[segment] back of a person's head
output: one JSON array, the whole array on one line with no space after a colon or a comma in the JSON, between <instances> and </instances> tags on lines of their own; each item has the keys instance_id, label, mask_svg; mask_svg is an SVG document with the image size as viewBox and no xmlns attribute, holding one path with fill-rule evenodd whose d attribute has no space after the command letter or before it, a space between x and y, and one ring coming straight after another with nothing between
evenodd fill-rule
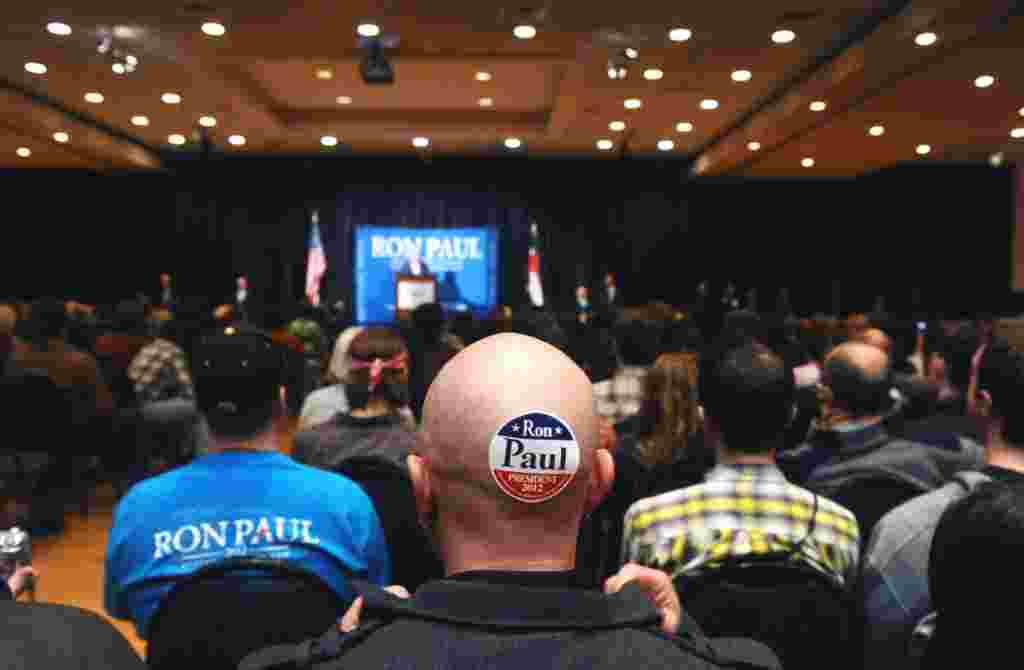
<instances>
[{"instance_id":1,"label":"back of a person's head","mask_svg":"<svg viewBox=\"0 0 1024 670\"><path fill-rule=\"evenodd\" d=\"M286 327L292 319L292 314L294 311L286 306L278 304L264 306L262 320L263 328L269 331L274 331Z\"/></svg>"},{"instance_id":2,"label":"back of a person's head","mask_svg":"<svg viewBox=\"0 0 1024 670\"><path fill-rule=\"evenodd\" d=\"M641 459L650 467L669 464L675 461L680 451L687 448L689 439L700 429L701 418L698 397L698 359L696 354L679 352L662 354L644 377L644 397L640 413L649 420L650 432L646 435L641 448Z\"/></svg>"},{"instance_id":3,"label":"back of a person's head","mask_svg":"<svg viewBox=\"0 0 1024 670\"><path fill-rule=\"evenodd\" d=\"M412 313L412 324L420 333L430 339L437 340L440 336L446 324L446 318L444 309L439 303L428 303L418 306Z\"/></svg>"},{"instance_id":4,"label":"back of a person's head","mask_svg":"<svg viewBox=\"0 0 1024 670\"><path fill-rule=\"evenodd\" d=\"M986 395L991 401L992 409L1002 422L1003 436L1010 444L1024 447L1024 356L1004 344L995 344L986 350L981 358L978 375L977 393Z\"/></svg>"},{"instance_id":5,"label":"back of a person's head","mask_svg":"<svg viewBox=\"0 0 1024 670\"><path fill-rule=\"evenodd\" d=\"M68 323L68 319L65 302L51 298L45 298L33 302L31 310L33 331L38 338L55 338L64 336Z\"/></svg>"},{"instance_id":6,"label":"back of a person's head","mask_svg":"<svg viewBox=\"0 0 1024 670\"><path fill-rule=\"evenodd\" d=\"M735 347L724 346L710 352L709 359L700 369L700 394L707 414L714 422L729 448L736 451L761 452L777 448L776 441L785 431L792 417L795 397L794 374L781 357L759 344L750 342Z\"/></svg>"},{"instance_id":7,"label":"back of a person's head","mask_svg":"<svg viewBox=\"0 0 1024 670\"><path fill-rule=\"evenodd\" d=\"M654 324L646 321L633 320L619 322L614 329L615 337L618 343L620 355L625 365L646 367L653 364L657 356L660 343L660 328Z\"/></svg>"},{"instance_id":8,"label":"back of a person's head","mask_svg":"<svg viewBox=\"0 0 1024 670\"><path fill-rule=\"evenodd\" d=\"M943 340L941 352L945 361L947 381L962 392L966 392L970 383L972 363L974 357L982 342L977 332L973 326L965 326L953 335Z\"/></svg>"},{"instance_id":9,"label":"back of a person's head","mask_svg":"<svg viewBox=\"0 0 1024 670\"><path fill-rule=\"evenodd\" d=\"M388 328L367 328L358 333L349 345L348 368L344 381L348 402L353 409L363 409L372 399L384 399L396 410L408 403L408 360L406 344L400 335Z\"/></svg>"},{"instance_id":10,"label":"back of a person's head","mask_svg":"<svg viewBox=\"0 0 1024 670\"><path fill-rule=\"evenodd\" d=\"M828 387L833 405L853 418L865 418L883 415L892 403L889 358L885 352L873 346L859 342L848 342L835 348L826 359L823 372L823 384Z\"/></svg>"},{"instance_id":11,"label":"back of a person's head","mask_svg":"<svg viewBox=\"0 0 1024 670\"><path fill-rule=\"evenodd\" d=\"M136 300L126 300L118 303L115 308L113 317L114 323L114 328L117 332L127 334L138 334L146 329L146 308L142 303Z\"/></svg>"},{"instance_id":12,"label":"back of a person's head","mask_svg":"<svg viewBox=\"0 0 1024 670\"><path fill-rule=\"evenodd\" d=\"M617 345L610 332L605 329L587 329L578 340L577 348L581 351L584 367L593 383L597 383L612 379L619 366L619 357Z\"/></svg>"},{"instance_id":13,"label":"back of a person's head","mask_svg":"<svg viewBox=\"0 0 1024 670\"><path fill-rule=\"evenodd\" d=\"M544 310L528 310L517 313L512 320L508 331L540 340L564 352L569 350L569 338L566 332L553 314Z\"/></svg>"}]
</instances>

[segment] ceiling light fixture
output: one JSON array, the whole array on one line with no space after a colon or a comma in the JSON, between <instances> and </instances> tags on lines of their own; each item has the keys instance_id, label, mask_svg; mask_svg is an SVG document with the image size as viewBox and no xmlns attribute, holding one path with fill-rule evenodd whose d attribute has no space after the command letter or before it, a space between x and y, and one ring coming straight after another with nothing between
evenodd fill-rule
<instances>
[{"instance_id":1,"label":"ceiling light fixture","mask_svg":"<svg viewBox=\"0 0 1024 670\"><path fill-rule=\"evenodd\" d=\"M827 103L819 100L820 101L814 101L809 104L809 109L814 112L820 112L825 111L827 107Z\"/></svg>"},{"instance_id":2,"label":"ceiling light fixture","mask_svg":"<svg viewBox=\"0 0 1024 670\"><path fill-rule=\"evenodd\" d=\"M101 93L97 92L87 92L84 96L85 101L94 104L99 104L103 103L105 98Z\"/></svg>"},{"instance_id":3,"label":"ceiling light fixture","mask_svg":"<svg viewBox=\"0 0 1024 670\"><path fill-rule=\"evenodd\" d=\"M69 142L70 138L69 134L65 132L56 132L52 135L54 140L59 143L65 143Z\"/></svg>"},{"instance_id":4,"label":"ceiling light fixture","mask_svg":"<svg viewBox=\"0 0 1024 670\"><path fill-rule=\"evenodd\" d=\"M120 62L111 64L111 68L114 73L118 75L122 75L126 74L127 70L126 66Z\"/></svg>"},{"instance_id":5,"label":"ceiling light fixture","mask_svg":"<svg viewBox=\"0 0 1024 670\"><path fill-rule=\"evenodd\" d=\"M694 125L689 122L679 122L676 126L676 130L681 133L688 133L694 131Z\"/></svg>"},{"instance_id":6,"label":"ceiling light fixture","mask_svg":"<svg viewBox=\"0 0 1024 670\"><path fill-rule=\"evenodd\" d=\"M915 37L915 43L919 46L926 47L935 44L938 39L938 35L933 32L922 32Z\"/></svg>"},{"instance_id":7,"label":"ceiling light fixture","mask_svg":"<svg viewBox=\"0 0 1024 670\"><path fill-rule=\"evenodd\" d=\"M28 62L24 64L24 69L31 74L40 75L46 74L48 70L47 66L43 64L35 62Z\"/></svg>"},{"instance_id":8,"label":"ceiling light fixture","mask_svg":"<svg viewBox=\"0 0 1024 670\"><path fill-rule=\"evenodd\" d=\"M209 116L203 116L198 119L199 125L207 128L211 128L217 126L217 121L215 117Z\"/></svg>"},{"instance_id":9,"label":"ceiling light fixture","mask_svg":"<svg viewBox=\"0 0 1024 670\"><path fill-rule=\"evenodd\" d=\"M328 68L320 68L316 70L316 78L320 80L329 80L333 79L334 75L333 71Z\"/></svg>"},{"instance_id":10,"label":"ceiling light fixture","mask_svg":"<svg viewBox=\"0 0 1024 670\"><path fill-rule=\"evenodd\" d=\"M229 136L228 141L231 145L236 146L242 146L246 144L247 140L243 135L236 134Z\"/></svg>"},{"instance_id":11,"label":"ceiling light fixture","mask_svg":"<svg viewBox=\"0 0 1024 670\"><path fill-rule=\"evenodd\" d=\"M371 38L379 36L381 32L379 25L372 23L364 23L357 26L357 33L363 37Z\"/></svg>"},{"instance_id":12,"label":"ceiling light fixture","mask_svg":"<svg viewBox=\"0 0 1024 670\"><path fill-rule=\"evenodd\" d=\"M644 78L650 81L656 81L662 79L665 73L660 69L656 68L650 68L645 70L643 74Z\"/></svg>"},{"instance_id":13,"label":"ceiling light fixture","mask_svg":"<svg viewBox=\"0 0 1024 670\"><path fill-rule=\"evenodd\" d=\"M921 156L928 155L932 150L932 146L925 144L921 144L916 147L916 153Z\"/></svg>"},{"instance_id":14,"label":"ceiling light fixture","mask_svg":"<svg viewBox=\"0 0 1024 670\"><path fill-rule=\"evenodd\" d=\"M771 37L772 41L777 44L787 44L793 42L796 38L796 34L791 30L785 29L781 29L774 32Z\"/></svg>"},{"instance_id":15,"label":"ceiling light fixture","mask_svg":"<svg viewBox=\"0 0 1024 670\"><path fill-rule=\"evenodd\" d=\"M626 126L625 122L621 121L613 121L609 123L609 129L614 132L621 132L625 130Z\"/></svg>"},{"instance_id":16,"label":"ceiling light fixture","mask_svg":"<svg viewBox=\"0 0 1024 670\"><path fill-rule=\"evenodd\" d=\"M339 141L337 137L332 135L325 135L320 138L320 142L322 146L327 147L336 147Z\"/></svg>"},{"instance_id":17,"label":"ceiling light fixture","mask_svg":"<svg viewBox=\"0 0 1024 670\"><path fill-rule=\"evenodd\" d=\"M989 159L989 162L992 167L1000 167L1003 163L1005 157L1002 152L998 152L991 155Z\"/></svg>"},{"instance_id":18,"label":"ceiling light fixture","mask_svg":"<svg viewBox=\"0 0 1024 670\"><path fill-rule=\"evenodd\" d=\"M657 144L658 150L663 151L670 151L675 148L675 144L672 140L666 139L661 139Z\"/></svg>"},{"instance_id":19,"label":"ceiling light fixture","mask_svg":"<svg viewBox=\"0 0 1024 670\"><path fill-rule=\"evenodd\" d=\"M624 50L624 54L627 58L631 60L635 60L639 58L639 53L637 49L631 47Z\"/></svg>"},{"instance_id":20,"label":"ceiling light fixture","mask_svg":"<svg viewBox=\"0 0 1024 670\"><path fill-rule=\"evenodd\" d=\"M640 109L642 106L642 100L635 98L632 98L624 100L624 105L625 109L634 110Z\"/></svg>"},{"instance_id":21,"label":"ceiling light fixture","mask_svg":"<svg viewBox=\"0 0 1024 670\"><path fill-rule=\"evenodd\" d=\"M814 167L815 163L814 159L810 157L805 157L807 158L802 159L801 164L804 168L809 168Z\"/></svg>"},{"instance_id":22,"label":"ceiling light fixture","mask_svg":"<svg viewBox=\"0 0 1024 670\"><path fill-rule=\"evenodd\" d=\"M180 94L171 92L165 92L161 97L162 102L169 105L178 104L181 102L182 98Z\"/></svg>"},{"instance_id":23,"label":"ceiling light fixture","mask_svg":"<svg viewBox=\"0 0 1024 670\"><path fill-rule=\"evenodd\" d=\"M60 22L49 22L46 27L47 31L54 35L61 36L69 36L72 32L72 28L67 24Z\"/></svg>"},{"instance_id":24,"label":"ceiling light fixture","mask_svg":"<svg viewBox=\"0 0 1024 670\"><path fill-rule=\"evenodd\" d=\"M430 146L430 142L429 138L423 137L417 137L412 140L413 146L417 148L426 148Z\"/></svg>"},{"instance_id":25,"label":"ceiling light fixture","mask_svg":"<svg viewBox=\"0 0 1024 670\"><path fill-rule=\"evenodd\" d=\"M177 133L168 136L168 143L172 145L179 146L184 145L187 141L186 137L183 134Z\"/></svg>"},{"instance_id":26,"label":"ceiling light fixture","mask_svg":"<svg viewBox=\"0 0 1024 670\"><path fill-rule=\"evenodd\" d=\"M689 40L692 36L692 31L686 28L678 27L669 31L669 39L674 42L684 42Z\"/></svg>"},{"instance_id":27,"label":"ceiling light fixture","mask_svg":"<svg viewBox=\"0 0 1024 670\"><path fill-rule=\"evenodd\" d=\"M505 147L511 150L515 150L521 148L522 142L519 138L511 137L504 140Z\"/></svg>"},{"instance_id":28,"label":"ceiling light fixture","mask_svg":"<svg viewBox=\"0 0 1024 670\"><path fill-rule=\"evenodd\" d=\"M514 28L513 33L516 38L525 40L532 39L536 36L537 32L536 28L534 26L527 24L521 24L523 25L518 25Z\"/></svg>"},{"instance_id":29,"label":"ceiling light fixture","mask_svg":"<svg viewBox=\"0 0 1024 670\"><path fill-rule=\"evenodd\" d=\"M874 125L868 131L871 136L877 137L882 136L885 132L884 126L878 125Z\"/></svg>"},{"instance_id":30,"label":"ceiling light fixture","mask_svg":"<svg viewBox=\"0 0 1024 670\"><path fill-rule=\"evenodd\" d=\"M1024 138L1024 127L1020 127L1011 129L1010 136L1015 139L1020 139Z\"/></svg>"},{"instance_id":31,"label":"ceiling light fixture","mask_svg":"<svg viewBox=\"0 0 1024 670\"><path fill-rule=\"evenodd\" d=\"M22 158L26 158L31 157L32 153L30 149L26 147L19 147L16 151L17 155Z\"/></svg>"},{"instance_id":32,"label":"ceiling light fixture","mask_svg":"<svg viewBox=\"0 0 1024 670\"><path fill-rule=\"evenodd\" d=\"M596 142L596 146L598 150L605 151L611 150L614 146L614 142L609 139L601 139Z\"/></svg>"},{"instance_id":33,"label":"ceiling light fixture","mask_svg":"<svg viewBox=\"0 0 1024 670\"><path fill-rule=\"evenodd\" d=\"M752 77L752 73L749 70L741 69L732 72L731 77L733 81L741 83L745 82L750 81Z\"/></svg>"},{"instance_id":34,"label":"ceiling light fixture","mask_svg":"<svg viewBox=\"0 0 1024 670\"><path fill-rule=\"evenodd\" d=\"M610 80L623 80L627 78L628 74L628 70L625 66L618 64L612 59L608 64L607 74Z\"/></svg>"},{"instance_id":35,"label":"ceiling light fixture","mask_svg":"<svg viewBox=\"0 0 1024 670\"><path fill-rule=\"evenodd\" d=\"M209 36L216 37L223 36L226 32L226 27L221 23L214 21L207 21L202 24L201 29L203 33Z\"/></svg>"},{"instance_id":36,"label":"ceiling light fixture","mask_svg":"<svg viewBox=\"0 0 1024 670\"><path fill-rule=\"evenodd\" d=\"M714 99L703 99L700 104L700 108L704 110L716 110L719 106L719 102Z\"/></svg>"},{"instance_id":37,"label":"ceiling light fixture","mask_svg":"<svg viewBox=\"0 0 1024 670\"><path fill-rule=\"evenodd\" d=\"M147 116L140 115L136 115L131 118L131 123L136 126L143 127L148 126L150 122Z\"/></svg>"},{"instance_id":38,"label":"ceiling light fixture","mask_svg":"<svg viewBox=\"0 0 1024 670\"><path fill-rule=\"evenodd\" d=\"M979 88L986 88L990 87L994 84L996 80L994 76L985 74L987 75L982 75L976 78L974 82L974 85Z\"/></svg>"},{"instance_id":39,"label":"ceiling light fixture","mask_svg":"<svg viewBox=\"0 0 1024 670\"><path fill-rule=\"evenodd\" d=\"M483 82L487 82L492 80L492 73L484 71L480 71L476 73L475 78L478 81Z\"/></svg>"},{"instance_id":40,"label":"ceiling light fixture","mask_svg":"<svg viewBox=\"0 0 1024 670\"><path fill-rule=\"evenodd\" d=\"M762 146L760 142L754 141L750 141L747 145L748 150L754 152L759 151Z\"/></svg>"},{"instance_id":41,"label":"ceiling light fixture","mask_svg":"<svg viewBox=\"0 0 1024 670\"><path fill-rule=\"evenodd\" d=\"M340 105L350 105L353 101L353 97L343 95L336 98L336 103Z\"/></svg>"},{"instance_id":42,"label":"ceiling light fixture","mask_svg":"<svg viewBox=\"0 0 1024 670\"><path fill-rule=\"evenodd\" d=\"M483 97L478 100L478 104L480 107L487 108L493 107L494 103L493 98L487 97Z\"/></svg>"}]
</instances>

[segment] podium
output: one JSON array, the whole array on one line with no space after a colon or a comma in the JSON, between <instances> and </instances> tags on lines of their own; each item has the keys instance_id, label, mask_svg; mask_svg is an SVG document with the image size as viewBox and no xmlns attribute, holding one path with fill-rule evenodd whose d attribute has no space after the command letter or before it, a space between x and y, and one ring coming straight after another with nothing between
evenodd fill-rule
<instances>
[{"instance_id":1,"label":"podium","mask_svg":"<svg viewBox=\"0 0 1024 670\"><path fill-rule=\"evenodd\" d=\"M403 274L399 274L396 279L396 294L395 301L397 318L403 320L408 319L413 311L421 305L437 302L437 279L432 275L418 276Z\"/></svg>"}]
</instances>

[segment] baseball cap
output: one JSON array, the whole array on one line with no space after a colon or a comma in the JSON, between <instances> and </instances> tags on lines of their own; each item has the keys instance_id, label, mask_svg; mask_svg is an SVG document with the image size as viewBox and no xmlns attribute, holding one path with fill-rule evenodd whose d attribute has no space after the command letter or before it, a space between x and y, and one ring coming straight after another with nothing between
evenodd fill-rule
<instances>
[{"instance_id":1,"label":"baseball cap","mask_svg":"<svg viewBox=\"0 0 1024 670\"><path fill-rule=\"evenodd\" d=\"M238 436L258 432L270 420L279 397L279 388L284 382L284 359L281 349L264 332L229 326L202 337L193 352L193 371L198 407L207 418L213 431L221 435Z\"/></svg>"}]
</instances>

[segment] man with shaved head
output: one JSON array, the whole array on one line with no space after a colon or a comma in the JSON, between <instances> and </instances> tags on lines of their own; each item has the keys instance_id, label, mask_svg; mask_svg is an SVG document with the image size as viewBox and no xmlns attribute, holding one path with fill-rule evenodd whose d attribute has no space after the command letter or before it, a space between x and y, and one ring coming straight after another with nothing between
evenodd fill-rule
<instances>
[{"instance_id":1,"label":"man with shaved head","mask_svg":"<svg viewBox=\"0 0 1024 670\"><path fill-rule=\"evenodd\" d=\"M857 336L857 341L877 348L891 356L893 343L891 339L886 333L879 329L875 328L870 328L861 332Z\"/></svg>"},{"instance_id":2,"label":"man with shaved head","mask_svg":"<svg viewBox=\"0 0 1024 670\"><path fill-rule=\"evenodd\" d=\"M574 576L576 540L582 516L596 507L611 485L615 469L609 452L599 448L599 426L589 379L566 355L537 339L506 333L481 340L457 355L441 371L426 394L419 452L408 459L420 521L430 532L445 563L446 579L425 584L409 600L364 587L361 623L353 632L332 631L312 644L263 650L245 660L241 669L292 667L305 662L322 669L350 667L555 669L594 668L711 668L738 662L759 668L778 663L768 649L749 641L707 641L692 622L684 623L683 637L665 634L659 627L660 615L638 586L629 584L612 596L581 588Z\"/></svg>"}]
</instances>

